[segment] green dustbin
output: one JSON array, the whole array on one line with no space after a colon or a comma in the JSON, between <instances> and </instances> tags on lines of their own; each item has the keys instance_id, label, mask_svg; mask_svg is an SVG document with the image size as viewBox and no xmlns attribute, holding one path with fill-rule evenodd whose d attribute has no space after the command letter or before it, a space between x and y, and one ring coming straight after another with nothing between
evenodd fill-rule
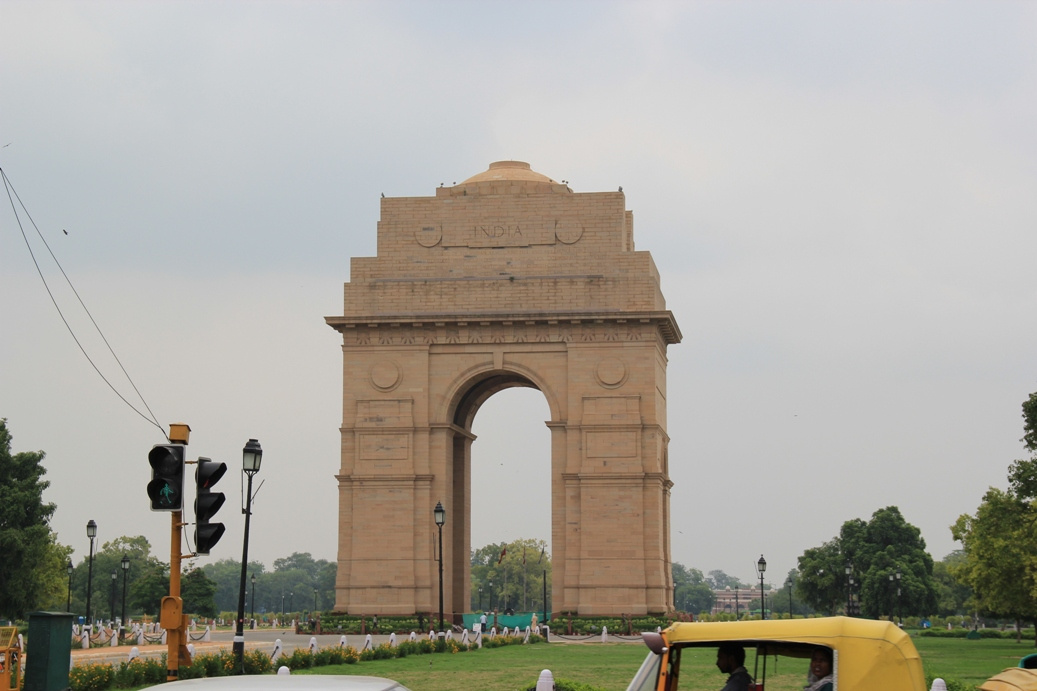
<instances>
[{"instance_id":1,"label":"green dustbin","mask_svg":"<svg viewBox=\"0 0 1037 691\"><path fill-rule=\"evenodd\" d=\"M65 612L30 612L29 623L24 691L64 691L69 689L69 671L70 667L73 614Z\"/></svg>"}]
</instances>

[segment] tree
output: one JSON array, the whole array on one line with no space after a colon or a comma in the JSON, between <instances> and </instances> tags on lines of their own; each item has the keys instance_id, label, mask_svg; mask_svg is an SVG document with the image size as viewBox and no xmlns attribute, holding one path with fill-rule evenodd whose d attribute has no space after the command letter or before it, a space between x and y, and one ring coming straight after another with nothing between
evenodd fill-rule
<instances>
[{"instance_id":1,"label":"tree","mask_svg":"<svg viewBox=\"0 0 1037 691\"><path fill-rule=\"evenodd\" d=\"M715 601L715 594L700 570L686 567L678 562L673 562L671 568L675 590L675 607L680 611L696 613L709 612L712 608Z\"/></svg>"},{"instance_id":2,"label":"tree","mask_svg":"<svg viewBox=\"0 0 1037 691\"><path fill-rule=\"evenodd\" d=\"M58 544L49 523L56 506L52 503L43 503L42 493L50 484L41 477L47 472L42 465L45 454L41 451L11 454L12 437L7 428L5 417L0 419L0 585L0 614L15 619L24 617L25 613L57 601L66 593L67 579L65 568L71 549Z\"/></svg>"},{"instance_id":3,"label":"tree","mask_svg":"<svg viewBox=\"0 0 1037 691\"><path fill-rule=\"evenodd\" d=\"M214 600L217 589L216 583L207 578L203 570L199 568L194 568L181 576L181 597L183 601L183 611L198 614L204 617L215 617L218 612Z\"/></svg>"},{"instance_id":4,"label":"tree","mask_svg":"<svg viewBox=\"0 0 1037 691\"><path fill-rule=\"evenodd\" d=\"M508 608L518 611L542 611L546 609L543 599L545 574L550 583L551 565L550 555L546 550L546 542L538 539L520 539L510 543L490 544L473 551L471 557L471 611L477 611L480 605L480 588L483 610L494 608L500 612Z\"/></svg>"},{"instance_id":5,"label":"tree","mask_svg":"<svg viewBox=\"0 0 1037 691\"><path fill-rule=\"evenodd\" d=\"M852 589L859 597L864 616L877 617L901 612L926 613L936 609L936 593L933 581L933 560L927 552L919 529L906 521L896 506L876 510L868 523L859 518L846 521L841 528L839 536L819 547L806 550L799 560L800 578L796 588L798 594L815 609L833 614L847 602L851 589L849 578L853 578ZM902 593L898 598L896 575L898 569L902 575L899 584Z\"/></svg>"},{"instance_id":6,"label":"tree","mask_svg":"<svg viewBox=\"0 0 1037 691\"><path fill-rule=\"evenodd\" d=\"M723 590L729 586L733 589L745 588L750 586L743 584L735 577L727 575L723 570L711 570L708 575L707 582L714 590Z\"/></svg>"},{"instance_id":7,"label":"tree","mask_svg":"<svg viewBox=\"0 0 1037 691\"><path fill-rule=\"evenodd\" d=\"M934 563L934 580L937 596L937 612L940 616L963 615L967 613L966 604L972 597L973 593L968 584L959 579L958 574L967 559L961 550L956 550L949 554L941 561Z\"/></svg>"},{"instance_id":8,"label":"tree","mask_svg":"<svg viewBox=\"0 0 1037 691\"><path fill-rule=\"evenodd\" d=\"M1037 623L1037 453L1028 459L1015 461L1008 469L1008 491L995 488L988 489L974 516L963 513L951 528L953 537L962 543L964 562L954 569L954 575L973 589L971 604L975 609ZM1037 451L1037 394L1031 394L1023 404L1024 429L1025 435L1022 441L1031 452Z\"/></svg>"}]
</instances>

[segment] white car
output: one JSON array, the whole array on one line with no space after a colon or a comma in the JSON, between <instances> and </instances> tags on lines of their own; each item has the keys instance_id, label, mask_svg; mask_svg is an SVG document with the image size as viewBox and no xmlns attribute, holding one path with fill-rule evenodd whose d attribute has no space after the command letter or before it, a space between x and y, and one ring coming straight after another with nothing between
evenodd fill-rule
<instances>
[{"instance_id":1,"label":"white car","mask_svg":"<svg viewBox=\"0 0 1037 691\"><path fill-rule=\"evenodd\" d=\"M178 689L204 691L371 691L411 691L404 686L390 679L369 676L337 675L305 675L270 674L266 675L247 675L201 678L171 682L147 688L174 691Z\"/></svg>"}]
</instances>

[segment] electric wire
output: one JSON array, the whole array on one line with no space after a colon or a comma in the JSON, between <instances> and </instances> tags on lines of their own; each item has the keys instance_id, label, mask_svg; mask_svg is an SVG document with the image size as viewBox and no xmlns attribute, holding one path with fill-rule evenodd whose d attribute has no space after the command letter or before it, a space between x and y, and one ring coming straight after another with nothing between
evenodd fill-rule
<instances>
[{"instance_id":1,"label":"electric wire","mask_svg":"<svg viewBox=\"0 0 1037 691\"><path fill-rule=\"evenodd\" d=\"M166 433L128 373L77 291L38 227L14 188L5 171L0 166L0 176L3 180L9 201L21 234L37 271L52 303L77 346L94 370L119 399L146 421L157 427L169 442ZM122 395L101 371L87 352L63 313L46 279L29 241L15 203L16 199L74 294L107 348L151 417L149 418Z\"/></svg>"}]
</instances>

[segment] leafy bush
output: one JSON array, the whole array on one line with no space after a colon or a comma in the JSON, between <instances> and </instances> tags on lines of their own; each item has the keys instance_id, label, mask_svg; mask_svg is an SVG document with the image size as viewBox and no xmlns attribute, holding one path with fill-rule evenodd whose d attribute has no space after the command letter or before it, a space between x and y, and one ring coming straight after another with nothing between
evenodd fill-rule
<instances>
[{"instance_id":1,"label":"leafy bush","mask_svg":"<svg viewBox=\"0 0 1037 691\"><path fill-rule=\"evenodd\" d=\"M87 664L73 667L69 673L69 682L71 691L103 691L112 685L115 675L113 667L107 664Z\"/></svg>"}]
</instances>

